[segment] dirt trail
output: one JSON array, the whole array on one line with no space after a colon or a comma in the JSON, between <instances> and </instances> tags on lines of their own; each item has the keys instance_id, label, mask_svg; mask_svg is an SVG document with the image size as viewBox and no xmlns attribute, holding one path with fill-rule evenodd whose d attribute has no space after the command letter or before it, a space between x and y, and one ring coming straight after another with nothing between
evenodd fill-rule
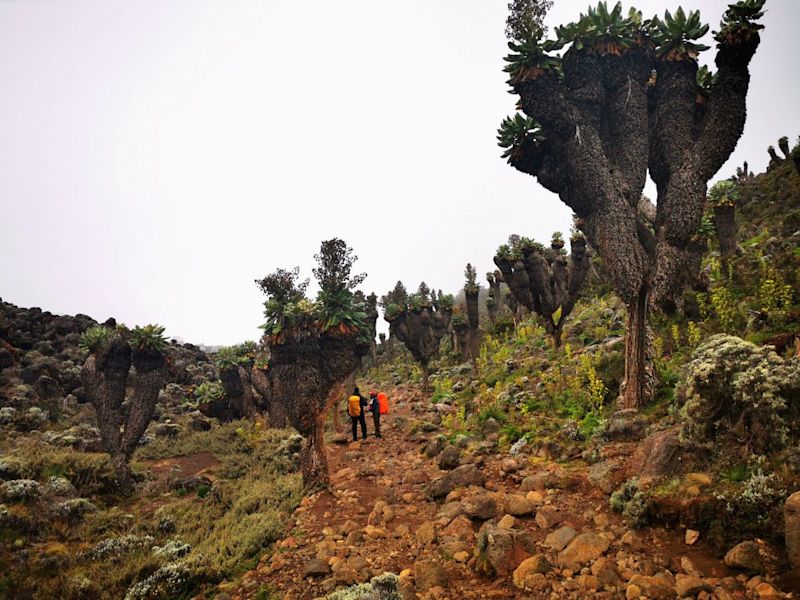
<instances>
[{"instance_id":1,"label":"dirt trail","mask_svg":"<svg viewBox=\"0 0 800 600\"><path fill-rule=\"evenodd\" d=\"M285 600L308 600L321 597L345 585L369 580L373 576L386 571L401 574L420 598L452 599L503 598L625 598L626 582L633 574L650 576L668 570L679 573L687 568L684 556L703 578L724 578L731 573L701 542L689 547L683 541L684 532L650 528L630 533L620 517L608 509L608 496L587 481L585 463L561 464L523 456L515 469L508 454L485 454L463 460L476 463L487 480L483 489L457 490L439 502L427 498L427 483L447 473L421 451L427 442L442 432L431 426L437 419L428 400L423 401L414 390L402 389L394 391L392 413L383 420L384 439L371 436L363 442L327 445L332 484L328 490L306 497L295 513L292 528L255 569L245 574L236 589L226 588L226 596L234 600L253 599L263 586L268 586ZM554 566L547 574L545 589L525 591L515 588L510 571L502 576L481 575L476 571L475 540L483 521L448 510L466 503L477 494L498 499L527 493L520 490L522 479L534 475L548 483L532 496L542 498L533 513L515 519L514 530L529 533L552 563L558 554L542 546L547 535L567 524L579 533L594 532L610 540L611 545L606 554L620 578L616 588L598 586L588 568L572 571ZM503 517L506 511L501 500L493 522ZM538 512L547 517L537 521Z\"/></svg>"}]
</instances>

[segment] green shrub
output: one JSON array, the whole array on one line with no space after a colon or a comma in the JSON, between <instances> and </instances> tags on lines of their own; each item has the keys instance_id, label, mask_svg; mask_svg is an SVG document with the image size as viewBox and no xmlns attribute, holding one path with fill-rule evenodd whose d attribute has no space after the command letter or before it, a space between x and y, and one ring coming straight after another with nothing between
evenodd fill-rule
<instances>
[{"instance_id":1,"label":"green shrub","mask_svg":"<svg viewBox=\"0 0 800 600\"><path fill-rule=\"evenodd\" d=\"M647 496L639 487L639 483L637 478L632 478L627 481L616 491L610 496L610 507L616 512L621 513L631 527L638 528L642 527L647 524L650 516L651 508L651 504Z\"/></svg>"}]
</instances>

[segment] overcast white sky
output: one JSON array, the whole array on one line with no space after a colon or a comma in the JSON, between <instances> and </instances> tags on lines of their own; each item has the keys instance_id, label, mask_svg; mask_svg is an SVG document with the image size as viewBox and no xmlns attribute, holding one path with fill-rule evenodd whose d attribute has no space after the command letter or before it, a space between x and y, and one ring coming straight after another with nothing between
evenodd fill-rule
<instances>
[{"instance_id":1,"label":"overcast white sky","mask_svg":"<svg viewBox=\"0 0 800 600\"><path fill-rule=\"evenodd\" d=\"M130 325L159 322L169 333L196 342L229 344L258 337L263 298L252 281L279 267L299 266L311 277L312 257L322 240L338 235L353 245L368 276L364 290L384 294L399 278L412 288L422 281L453 292L462 285L464 264L471 260L482 274L492 267L493 251L513 232L547 240L554 229L568 231L571 216L556 197L505 164L495 143L496 126L515 107L503 75L505 0L305 0L213 1L191 0L0 0L0 296L6 301L63 313L84 312L102 321L111 315ZM754 61L747 128L735 154L718 176L727 176L746 158L757 171L767 164L766 148L784 134L795 138L800 131L796 38L800 1L769 0L762 45ZM558 0L547 21L552 25L574 19L586 3ZM715 28L726 3L721 0L695 0L705 19ZM677 3L648 0L636 4L648 15L677 7Z\"/></svg>"}]
</instances>

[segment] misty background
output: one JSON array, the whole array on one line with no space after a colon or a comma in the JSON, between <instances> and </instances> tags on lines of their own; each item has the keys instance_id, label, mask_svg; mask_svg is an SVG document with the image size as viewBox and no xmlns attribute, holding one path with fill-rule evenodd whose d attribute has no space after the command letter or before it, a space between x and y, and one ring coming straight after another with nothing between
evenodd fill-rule
<instances>
[{"instance_id":1,"label":"misty background","mask_svg":"<svg viewBox=\"0 0 800 600\"><path fill-rule=\"evenodd\" d=\"M129 325L157 322L166 326L167 334L198 343L229 344L260 337L263 297L253 282L277 268L298 266L308 278L321 240L337 236L347 240L360 258L355 268L370 274L361 289L383 295L400 279L412 290L421 282L454 293L463 285L465 263L476 264L482 284L495 250L512 232L546 241L555 229L568 233L572 216L554 195L504 163L494 137L501 119L514 111L515 96L508 95L504 67L506 0L305 1L93 0L0 0L0 298L22 306L38 306L55 313L85 313L101 321L111 316ZM745 159L757 173L769 162L766 148L784 134L795 140L800 130L795 28L800 21L800 1L768 0L761 46L752 64L747 127L736 151L715 179L728 178ZM574 20L588 3L557 0L546 21L551 26ZM721 0L688 1L715 30L727 3ZM648 0L635 3L648 16L677 8L678 3ZM702 54L701 63L713 64L714 50Z\"/></svg>"}]
</instances>

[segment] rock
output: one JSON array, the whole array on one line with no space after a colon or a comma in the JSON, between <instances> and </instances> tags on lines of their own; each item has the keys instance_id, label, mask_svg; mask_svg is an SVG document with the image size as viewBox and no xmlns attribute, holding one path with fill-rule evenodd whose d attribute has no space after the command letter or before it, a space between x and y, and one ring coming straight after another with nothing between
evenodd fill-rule
<instances>
[{"instance_id":1,"label":"rock","mask_svg":"<svg viewBox=\"0 0 800 600\"><path fill-rule=\"evenodd\" d=\"M526 516L531 514L535 510L536 506L534 502L525 496L513 494L507 497L507 511L510 515L517 516Z\"/></svg>"},{"instance_id":2,"label":"rock","mask_svg":"<svg viewBox=\"0 0 800 600\"><path fill-rule=\"evenodd\" d=\"M796 571L800 572L800 492L794 492L787 500L784 506L785 540L786 549L789 561Z\"/></svg>"},{"instance_id":3,"label":"rock","mask_svg":"<svg viewBox=\"0 0 800 600\"><path fill-rule=\"evenodd\" d=\"M700 532L692 529L687 529L685 533L685 543L688 545L694 545L698 541L700 536Z\"/></svg>"},{"instance_id":4,"label":"rock","mask_svg":"<svg viewBox=\"0 0 800 600\"><path fill-rule=\"evenodd\" d=\"M702 462L703 456L697 449L690 450L683 445L680 438L680 428L676 426L650 435L641 442L635 454L633 464L628 467L642 476L652 476L656 477L677 475L692 469Z\"/></svg>"},{"instance_id":5,"label":"rock","mask_svg":"<svg viewBox=\"0 0 800 600\"><path fill-rule=\"evenodd\" d=\"M621 484L624 477L616 461L609 459L594 464L588 470L588 480L606 494L611 494Z\"/></svg>"},{"instance_id":6,"label":"rock","mask_svg":"<svg viewBox=\"0 0 800 600\"><path fill-rule=\"evenodd\" d=\"M601 557L592 564L591 568L591 572L600 582L603 586L615 586L619 585L621 581L619 572L614 561L609 558Z\"/></svg>"},{"instance_id":7,"label":"rock","mask_svg":"<svg viewBox=\"0 0 800 600\"><path fill-rule=\"evenodd\" d=\"M431 544L436 538L436 530L431 522L424 523L417 529L415 534L417 539L420 544L425 545Z\"/></svg>"},{"instance_id":8,"label":"rock","mask_svg":"<svg viewBox=\"0 0 800 600\"><path fill-rule=\"evenodd\" d=\"M535 553L536 546L534 537L528 533L489 525L483 527L479 534L476 547L477 553L477 568L482 571L497 574L502 576L510 574L519 566L521 562Z\"/></svg>"},{"instance_id":9,"label":"rock","mask_svg":"<svg viewBox=\"0 0 800 600\"><path fill-rule=\"evenodd\" d=\"M542 472L527 476L523 480L520 486L520 491L525 492L534 491L543 491L549 488L553 488L558 487L558 478L550 472Z\"/></svg>"},{"instance_id":10,"label":"rock","mask_svg":"<svg viewBox=\"0 0 800 600\"><path fill-rule=\"evenodd\" d=\"M303 577L306 578L313 577L311 578L324 577L331 573L331 568L326 560L315 558L306 563L303 568Z\"/></svg>"},{"instance_id":11,"label":"rock","mask_svg":"<svg viewBox=\"0 0 800 600\"><path fill-rule=\"evenodd\" d=\"M462 502L463 513L472 519L487 520L495 517L498 511L497 503L491 493L485 492L465 498Z\"/></svg>"},{"instance_id":12,"label":"rock","mask_svg":"<svg viewBox=\"0 0 800 600\"><path fill-rule=\"evenodd\" d=\"M540 509L536 514L535 521L543 529L548 529L556 525L560 520L559 515L553 511L548 509Z\"/></svg>"},{"instance_id":13,"label":"rock","mask_svg":"<svg viewBox=\"0 0 800 600\"><path fill-rule=\"evenodd\" d=\"M662 578L654 576L635 575L630 579L626 594L627 598L638 598L642 595L652 600L673 600L677 597L675 587ZM632 595L631 591L631 587L635 588L636 596Z\"/></svg>"},{"instance_id":14,"label":"rock","mask_svg":"<svg viewBox=\"0 0 800 600\"><path fill-rule=\"evenodd\" d=\"M438 464L440 469L445 470L452 470L459 466L460 462L460 450L456 447L451 445L446 447L438 456Z\"/></svg>"},{"instance_id":15,"label":"rock","mask_svg":"<svg viewBox=\"0 0 800 600\"><path fill-rule=\"evenodd\" d=\"M430 440L424 448L423 451L425 455L429 458L433 458L442 452L444 448L446 440L445 436L439 435Z\"/></svg>"},{"instance_id":16,"label":"rock","mask_svg":"<svg viewBox=\"0 0 800 600\"><path fill-rule=\"evenodd\" d=\"M383 529L368 524L363 530L364 533L368 538L375 539L383 538L387 535Z\"/></svg>"},{"instance_id":17,"label":"rock","mask_svg":"<svg viewBox=\"0 0 800 600\"><path fill-rule=\"evenodd\" d=\"M483 486L485 481L484 477L478 468L473 464L466 464L458 467L441 477L431 482L428 486L428 494L433 498L440 498L444 497L457 487L465 487L470 485Z\"/></svg>"},{"instance_id":18,"label":"rock","mask_svg":"<svg viewBox=\"0 0 800 600\"><path fill-rule=\"evenodd\" d=\"M589 532L579 535L571 541L567 547L558 554L558 564L566 568L576 570L582 566L595 560L604 554L610 545L609 540L594 533Z\"/></svg>"},{"instance_id":19,"label":"rock","mask_svg":"<svg viewBox=\"0 0 800 600\"><path fill-rule=\"evenodd\" d=\"M502 472L507 473L514 473L519 470L519 465L516 459L510 457L502 460L500 468Z\"/></svg>"},{"instance_id":20,"label":"rock","mask_svg":"<svg viewBox=\"0 0 800 600\"><path fill-rule=\"evenodd\" d=\"M547 574L551 569L551 565L543 554L538 554L524 560L513 572L513 582L516 587L520 589L530 589L536 584L536 580L530 578L535 574Z\"/></svg>"},{"instance_id":21,"label":"rock","mask_svg":"<svg viewBox=\"0 0 800 600\"><path fill-rule=\"evenodd\" d=\"M695 576L678 574L676 577L676 583L675 588L679 598L690 597L694 597L701 592L712 593L714 589L712 586L706 583L701 579Z\"/></svg>"},{"instance_id":22,"label":"rock","mask_svg":"<svg viewBox=\"0 0 800 600\"><path fill-rule=\"evenodd\" d=\"M731 567L754 573L762 572L762 564L758 545L752 541L746 541L738 544L729 550L724 558L725 564Z\"/></svg>"},{"instance_id":23,"label":"rock","mask_svg":"<svg viewBox=\"0 0 800 600\"><path fill-rule=\"evenodd\" d=\"M500 428L500 424L497 420L491 417L483 423L482 428L484 434L488 435L499 432Z\"/></svg>"},{"instance_id":24,"label":"rock","mask_svg":"<svg viewBox=\"0 0 800 600\"><path fill-rule=\"evenodd\" d=\"M515 526L516 522L515 517L509 514L505 514L499 521L497 525L501 528L506 529L511 529Z\"/></svg>"},{"instance_id":25,"label":"rock","mask_svg":"<svg viewBox=\"0 0 800 600\"><path fill-rule=\"evenodd\" d=\"M604 437L609 440L616 441L637 441L643 439L646 433L647 423L636 409L624 409L614 413L609 417Z\"/></svg>"},{"instance_id":26,"label":"rock","mask_svg":"<svg viewBox=\"0 0 800 600\"><path fill-rule=\"evenodd\" d=\"M572 528L567 526L563 526L551 533L545 538L544 543L545 547L555 551L561 551L577 536L577 532Z\"/></svg>"},{"instance_id":27,"label":"rock","mask_svg":"<svg viewBox=\"0 0 800 600\"><path fill-rule=\"evenodd\" d=\"M453 559L460 563L466 563L469 559L470 555L468 552L464 551L458 551L453 554Z\"/></svg>"},{"instance_id":28,"label":"rock","mask_svg":"<svg viewBox=\"0 0 800 600\"><path fill-rule=\"evenodd\" d=\"M430 560L419 560L414 563L413 569L415 586L418 590L423 592L435 587L447 588L448 584L448 577L442 565L436 561Z\"/></svg>"}]
</instances>

